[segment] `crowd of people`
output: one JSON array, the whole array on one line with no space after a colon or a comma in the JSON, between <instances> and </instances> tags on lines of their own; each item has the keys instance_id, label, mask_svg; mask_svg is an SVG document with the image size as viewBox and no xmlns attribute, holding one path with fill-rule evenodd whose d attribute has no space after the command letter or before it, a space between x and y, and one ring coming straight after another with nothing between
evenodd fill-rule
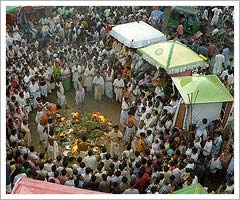
<instances>
[{"instance_id":1,"label":"crowd of people","mask_svg":"<svg viewBox=\"0 0 240 200\"><path fill-rule=\"evenodd\" d=\"M136 50L128 48L110 36L109 31L113 25L142 20L149 24L150 7L145 8L129 7L89 7L83 10L79 7L56 7L49 18L44 16L34 23L25 17L20 24L7 25L6 52L6 72L7 82L6 123L7 127L6 178L7 193L11 193L12 188L22 177L26 177L58 184L116 194L166 194L197 183L208 188L208 192L233 194L234 159L233 130L232 125L226 130L222 130L218 119L212 122L204 119L197 124L194 132L185 131L178 127L173 127L173 118L180 101L180 97L168 74L163 70L155 70L137 54ZM59 108L68 107L65 93L68 89L66 82L70 79L76 94L75 99L77 105L83 104L86 93L92 94L97 103L105 96L118 102L121 106L120 121L119 126L115 125L107 135L111 141L109 150L104 146L98 154L94 154L91 149L82 157L65 157L56 149L58 141L53 137L54 123ZM200 40L193 41L191 47L210 59L208 70L199 68L193 73L206 74L217 74L229 90L233 90L233 59L229 55L229 47L225 46L220 52L216 51L213 38L208 41L205 37L204 42ZM39 144L44 146L45 151L37 153L32 141L32 130L28 127L30 112L36 112L37 131L39 135ZM48 95L52 93L56 94L58 102L49 102ZM186 43L186 36L166 33ZM214 26L203 10L204 20L209 21L209 26ZM46 124L41 123L41 115L47 117Z\"/></svg>"}]
</instances>

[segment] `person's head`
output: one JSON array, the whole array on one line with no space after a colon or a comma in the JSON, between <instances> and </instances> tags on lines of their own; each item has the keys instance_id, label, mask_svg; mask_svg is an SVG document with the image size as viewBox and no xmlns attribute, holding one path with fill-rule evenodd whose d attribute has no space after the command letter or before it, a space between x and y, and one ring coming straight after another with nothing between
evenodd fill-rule
<instances>
[{"instance_id":1,"label":"person's head","mask_svg":"<svg viewBox=\"0 0 240 200\"><path fill-rule=\"evenodd\" d=\"M59 163L62 159L62 156L60 155L59 154L56 158L56 159Z\"/></svg>"},{"instance_id":2,"label":"person's head","mask_svg":"<svg viewBox=\"0 0 240 200\"><path fill-rule=\"evenodd\" d=\"M111 154L109 153L107 153L105 157L107 161L108 160L111 158Z\"/></svg>"},{"instance_id":3,"label":"person's head","mask_svg":"<svg viewBox=\"0 0 240 200\"><path fill-rule=\"evenodd\" d=\"M147 130L147 136L150 136L152 134L152 130Z\"/></svg>"},{"instance_id":4,"label":"person's head","mask_svg":"<svg viewBox=\"0 0 240 200\"><path fill-rule=\"evenodd\" d=\"M45 155L45 153L40 153L39 155L39 159L44 159Z\"/></svg>"},{"instance_id":5,"label":"person's head","mask_svg":"<svg viewBox=\"0 0 240 200\"><path fill-rule=\"evenodd\" d=\"M57 167L55 166L57 165L52 165L51 169L53 173L54 172L55 172Z\"/></svg>"},{"instance_id":6,"label":"person's head","mask_svg":"<svg viewBox=\"0 0 240 200\"><path fill-rule=\"evenodd\" d=\"M122 177L122 182L125 183L129 182L128 181L128 178L125 176Z\"/></svg>"},{"instance_id":7,"label":"person's head","mask_svg":"<svg viewBox=\"0 0 240 200\"><path fill-rule=\"evenodd\" d=\"M79 179L75 179L74 182L74 186L77 187L79 186Z\"/></svg>"},{"instance_id":8,"label":"person's head","mask_svg":"<svg viewBox=\"0 0 240 200\"><path fill-rule=\"evenodd\" d=\"M106 153L107 151L105 146L104 145L101 149L102 153Z\"/></svg>"},{"instance_id":9,"label":"person's head","mask_svg":"<svg viewBox=\"0 0 240 200\"><path fill-rule=\"evenodd\" d=\"M103 181L106 181L107 179L107 175L103 173L102 176Z\"/></svg>"},{"instance_id":10,"label":"person's head","mask_svg":"<svg viewBox=\"0 0 240 200\"><path fill-rule=\"evenodd\" d=\"M87 138L84 134L82 137L82 141L85 142L86 142Z\"/></svg>"},{"instance_id":11,"label":"person's head","mask_svg":"<svg viewBox=\"0 0 240 200\"><path fill-rule=\"evenodd\" d=\"M58 178L59 174L58 170L57 172L56 170L54 173L54 178Z\"/></svg>"},{"instance_id":12,"label":"person's head","mask_svg":"<svg viewBox=\"0 0 240 200\"><path fill-rule=\"evenodd\" d=\"M93 155L93 151L91 150L88 151L88 156L92 156Z\"/></svg>"},{"instance_id":13,"label":"person's head","mask_svg":"<svg viewBox=\"0 0 240 200\"><path fill-rule=\"evenodd\" d=\"M66 169L62 169L61 174L62 176L66 176L67 172Z\"/></svg>"},{"instance_id":14,"label":"person's head","mask_svg":"<svg viewBox=\"0 0 240 200\"><path fill-rule=\"evenodd\" d=\"M96 176L93 174L91 177L91 181L94 182L96 181Z\"/></svg>"},{"instance_id":15,"label":"person's head","mask_svg":"<svg viewBox=\"0 0 240 200\"><path fill-rule=\"evenodd\" d=\"M117 133L119 129L119 126L118 125L114 125L113 128L115 133L116 132Z\"/></svg>"},{"instance_id":16,"label":"person's head","mask_svg":"<svg viewBox=\"0 0 240 200\"><path fill-rule=\"evenodd\" d=\"M131 181L130 184L130 188L134 188L136 184L135 181Z\"/></svg>"},{"instance_id":17,"label":"person's head","mask_svg":"<svg viewBox=\"0 0 240 200\"><path fill-rule=\"evenodd\" d=\"M82 157L80 155L77 159L77 163L78 161L79 165L82 161Z\"/></svg>"},{"instance_id":18,"label":"person's head","mask_svg":"<svg viewBox=\"0 0 240 200\"><path fill-rule=\"evenodd\" d=\"M30 152L34 152L35 150L34 146L30 146L29 148Z\"/></svg>"},{"instance_id":19,"label":"person's head","mask_svg":"<svg viewBox=\"0 0 240 200\"><path fill-rule=\"evenodd\" d=\"M88 174L90 174L92 171L93 170L89 167L86 167L85 173Z\"/></svg>"},{"instance_id":20,"label":"person's head","mask_svg":"<svg viewBox=\"0 0 240 200\"><path fill-rule=\"evenodd\" d=\"M140 132L140 137L145 138L145 133L144 132ZM136 155L136 154L135 153L135 155Z\"/></svg>"},{"instance_id":21,"label":"person's head","mask_svg":"<svg viewBox=\"0 0 240 200\"><path fill-rule=\"evenodd\" d=\"M203 124L207 124L207 121L209 121L205 118L202 120Z\"/></svg>"},{"instance_id":22,"label":"person's head","mask_svg":"<svg viewBox=\"0 0 240 200\"><path fill-rule=\"evenodd\" d=\"M79 168L83 168L81 169L85 168L85 163L83 162L81 162L79 166L81 167Z\"/></svg>"}]
</instances>

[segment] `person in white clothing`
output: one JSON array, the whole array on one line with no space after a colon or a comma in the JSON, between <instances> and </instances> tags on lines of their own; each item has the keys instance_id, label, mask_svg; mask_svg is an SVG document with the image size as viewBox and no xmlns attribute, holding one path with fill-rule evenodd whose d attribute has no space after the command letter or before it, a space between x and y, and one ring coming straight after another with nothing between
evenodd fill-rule
<instances>
[{"instance_id":1,"label":"person in white clothing","mask_svg":"<svg viewBox=\"0 0 240 200\"><path fill-rule=\"evenodd\" d=\"M78 105L84 102L85 95L85 91L81 83L82 79L83 78L79 77L76 90L76 95L75 100L77 105Z\"/></svg>"},{"instance_id":2,"label":"person in white clothing","mask_svg":"<svg viewBox=\"0 0 240 200\"><path fill-rule=\"evenodd\" d=\"M203 155L206 156L206 157L210 155L212 148L212 141L211 137L208 137L206 142L203 148Z\"/></svg>"},{"instance_id":3,"label":"person in white clothing","mask_svg":"<svg viewBox=\"0 0 240 200\"><path fill-rule=\"evenodd\" d=\"M95 169L97 160L95 156L94 157L93 152L94 151L90 150L88 151L88 155L83 158L82 162L84 162L86 166L86 167L90 167L91 169Z\"/></svg>"},{"instance_id":4,"label":"person in white clothing","mask_svg":"<svg viewBox=\"0 0 240 200\"><path fill-rule=\"evenodd\" d=\"M57 91L58 103L61 107L64 106L67 108L68 108L66 101L66 98L64 92L64 88L60 80L58 79L56 82Z\"/></svg>"},{"instance_id":5,"label":"person in white clothing","mask_svg":"<svg viewBox=\"0 0 240 200\"><path fill-rule=\"evenodd\" d=\"M205 9L202 15L202 19L208 21L208 9Z\"/></svg>"},{"instance_id":6,"label":"person in white clothing","mask_svg":"<svg viewBox=\"0 0 240 200\"><path fill-rule=\"evenodd\" d=\"M223 65L225 61L225 58L221 51L220 53L215 56L215 62L213 68L213 74L219 75L223 70Z\"/></svg>"},{"instance_id":7,"label":"person in white clothing","mask_svg":"<svg viewBox=\"0 0 240 200\"><path fill-rule=\"evenodd\" d=\"M200 120L196 126L197 127L196 132L196 136L202 137L203 141L205 141L207 137L207 133L208 121L205 117L203 120L202 118L201 122Z\"/></svg>"},{"instance_id":8,"label":"person in white clothing","mask_svg":"<svg viewBox=\"0 0 240 200\"><path fill-rule=\"evenodd\" d=\"M94 87L94 97L96 101L100 101L102 98L103 93L104 95L104 80L102 76L101 77L100 73L98 73L97 76L95 76L92 83L93 83Z\"/></svg>"},{"instance_id":9,"label":"person in white clothing","mask_svg":"<svg viewBox=\"0 0 240 200\"><path fill-rule=\"evenodd\" d=\"M116 101L121 102L122 100L122 98L124 86L125 85L123 80L119 74L117 78L117 79L114 80L113 84L114 88L114 92L116 96Z\"/></svg>"},{"instance_id":10,"label":"person in white clothing","mask_svg":"<svg viewBox=\"0 0 240 200\"><path fill-rule=\"evenodd\" d=\"M72 68L72 80L75 91L76 89L77 91L77 87L79 78L79 74L77 68L77 67L75 64Z\"/></svg>"},{"instance_id":11,"label":"person in white clothing","mask_svg":"<svg viewBox=\"0 0 240 200\"><path fill-rule=\"evenodd\" d=\"M212 9L212 12L214 12L214 15L211 21L211 26L217 25L219 18L219 16L222 12L222 10L216 7Z\"/></svg>"},{"instance_id":12,"label":"person in white clothing","mask_svg":"<svg viewBox=\"0 0 240 200\"><path fill-rule=\"evenodd\" d=\"M92 85L93 77L95 72L93 67L91 65L87 65L87 66L84 72L84 79L85 77L84 83L84 87L86 87L86 91L88 92L92 91Z\"/></svg>"},{"instance_id":13,"label":"person in white clothing","mask_svg":"<svg viewBox=\"0 0 240 200\"><path fill-rule=\"evenodd\" d=\"M105 81L105 95L110 99L114 98L113 97L113 74L112 72L114 71L109 69L106 74Z\"/></svg>"},{"instance_id":14,"label":"person in white clothing","mask_svg":"<svg viewBox=\"0 0 240 200\"><path fill-rule=\"evenodd\" d=\"M33 108L36 108L37 106L37 97L40 97L39 93L40 89L39 85L38 84L35 80L34 78L33 78L29 86L29 91L31 96L33 96L32 103Z\"/></svg>"},{"instance_id":15,"label":"person in white clothing","mask_svg":"<svg viewBox=\"0 0 240 200\"><path fill-rule=\"evenodd\" d=\"M126 127L126 124L128 120L128 112L130 107L129 104L129 100L126 96L125 98L123 98L121 109L120 120L120 124L121 122L122 127Z\"/></svg>"}]
</instances>

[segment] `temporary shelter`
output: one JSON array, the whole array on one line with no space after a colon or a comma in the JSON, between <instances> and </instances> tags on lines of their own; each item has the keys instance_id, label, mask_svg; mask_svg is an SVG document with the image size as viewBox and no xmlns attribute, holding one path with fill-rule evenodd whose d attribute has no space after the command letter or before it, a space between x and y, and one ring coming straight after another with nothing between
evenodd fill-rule
<instances>
[{"instance_id":1,"label":"temporary shelter","mask_svg":"<svg viewBox=\"0 0 240 200\"><path fill-rule=\"evenodd\" d=\"M138 21L140 22L134 22L123 24L118 25L112 28L113 29L109 32L112 37L113 37L126 46L132 48L138 48L147 46L154 43L161 42L165 42L166 40L166 36L158 30L153 27L150 25L142 21Z\"/></svg>"},{"instance_id":2,"label":"temporary shelter","mask_svg":"<svg viewBox=\"0 0 240 200\"><path fill-rule=\"evenodd\" d=\"M41 181L33 179L26 178L22 178L19 182L16 183L12 191L12 194L103 194L105 193L95 191L77 188L63 185L52 183L44 181Z\"/></svg>"},{"instance_id":3,"label":"temporary shelter","mask_svg":"<svg viewBox=\"0 0 240 200\"><path fill-rule=\"evenodd\" d=\"M6 14L12 14L21 9L21 7L19 6L6 6Z\"/></svg>"},{"instance_id":4,"label":"temporary shelter","mask_svg":"<svg viewBox=\"0 0 240 200\"><path fill-rule=\"evenodd\" d=\"M195 184L182 189L178 190L172 193L175 194L208 194L206 190L200 185L202 184L197 183L199 184Z\"/></svg>"},{"instance_id":5,"label":"temporary shelter","mask_svg":"<svg viewBox=\"0 0 240 200\"><path fill-rule=\"evenodd\" d=\"M16 21L16 17L18 13L21 9L21 7L19 6L6 6L6 20L7 24L11 24Z\"/></svg>"},{"instance_id":6,"label":"temporary shelter","mask_svg":"<svg viewBox=\"0 0 240 200\"><path fill-rule=\"evenodd\" d=\"M209 122L218 119L222 120L222 126L225 127L228 118L231 112L233 103L233 97L225 87L216 75L207 75L203 76L194 76L176 77L172 77L173 82L182 98L182 100L175 114L174 123L176 127L183 128L188 128L188 125L192 124L196 124L204 118L207 118ZM222 119L221 119L221 110L224 109L224 115Z\"/></svg>"},{"instance_id":7,"label":"temporary shelter","mask_svg":"<svg viewBox=\"0 0 240 200\"><path fill-rule=\"evenodd\" d=\"M142 48L139 48L138 50L145 60L158 68L160 67L165 69L166 70L168 74L174 74L199 67L205 66L206 63L204 61L198 54L185 45L180 42L176 40L171 40L164 42L160 43L156 43Z\"/></svg>"}]
</instances>

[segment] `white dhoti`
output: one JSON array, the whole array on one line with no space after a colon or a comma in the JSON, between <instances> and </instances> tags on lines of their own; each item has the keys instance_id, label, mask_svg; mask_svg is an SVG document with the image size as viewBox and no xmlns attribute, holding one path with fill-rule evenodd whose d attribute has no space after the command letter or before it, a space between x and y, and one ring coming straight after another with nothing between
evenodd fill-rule
<instances>
[{"instance_id":1,"label":"white dhoti","mask_svg":"<svg viewBox=\"0 0 240 200\"><path fill-rule=\"evenodd\" d=\"M50 81L47 81L47 92L50 93L51 93L51 89L52 90Z\"/></svg>"},{"instance_id":2,"label":"white dhoti","mask_svg":"<svg viewBox=\"0 0 240 200\"><path fill-rule=\"evenodd\" d=\"M44 130L45 127L39 124L38 123L37 130L37 131L39 135L39 140L42 142L46 140L46 132Z\"/></svg>"},{"instance_id":3,"label":"white dhoti","mask_svg":"<svg viewBox=\"0 0 240 200\"><path fill-rule=\"evenodd\" d=\"M216 25L217 25L219 18L219 16L218 15L214 15L211 21L211 26Z\"/></svg>"},{"instance_id":4,"label":"white dhoti","mask_svg":"<svg viewBox=\"0 0 240 200\"><path fill-rule=\"evenodd\" d=\"M130 128L130 127L127 126L125 131L124 140L126 143L130 141L131 136L134 134L135 128L134 126Z\"/></svg>"},{"instance_id":5,"label":"white dhoti","mask_svg":"<svg viewBox=\"0 0 240 200\"><path fill-rule=\"evenodd\" d=\"M121 88L116 88L115 86L114 91L114 92L116 96L116 101L117 101L121 102L122 101L123 89Z\"/></svg>"},{"instance_id":6,"label":"white dhoti","mask_svg":"<svg viewBox=\"0 0 240 200\"><path fill-rule=\"evenodd\" d=\"M41 95L47 97L48 90L47 89L47 84L43 85L45 86L40 86L40 91Z\"/></svg>"},{"instance_id":7,"label":"white dhoti","mask_svg":"<svg viewBox=\"0 0 240 200\"><path fill-rule=\"evenodd\" d=\"M78 105L84 102L85 95L85 91L83 87L81 89L77 90L76 91L76 95L75 100L77 105Z\"/></svg>"},{"instance_id":8,"label":"white dhoti","mask_svg":"<svg viewBox=\"0 0 240 200\"><path fill-rule=\"evenodd\" d=\"M86 87L87 91L91 91L92 90L92 86L93 76L87 76L86 78L85 76L84 86Z\"/></svg>"},{"instance_id":9,"label":"white dhoti","mask_svg":"<svg viewBox=\"0 0 240 200\"><path fill-rule=\"evenodd\" d=\"M112 142L110 144L110 153L113 157L115 155L119 156L120 154L120 145L118 143Z\"/></svg>"},{"instance_id":10,"label":"white dhoti","mask_svg":"<svg viewBox=\"0 0 240 200\"><path fill-rule=\"evenodd\" d=\"M127 126L125 124L127 123L128 119L128 112L123 110L122 109L120 116L120 122L123 127Z\"/></svg>"},{"instance_id":11,"label":"white dhoti","mask_svg":"<svg viewBox=\"0 0 240 200\"><path fill-rule=\"evenodd\" d=\"M48 155L51 159L55 160L59 153L59 151L58 144L55 140L53 146L51 146L48 142Z\"/></svg>"},{"instance_id":12,"label":"white dhoti","mask_svg":"<svg viewBox=\"0 0 240 200\"><path fill-rule=\"evenodd\" d=\"M114 98L113 97L113 85L111 81L106 81L105 84L105 95L110 99Z\"/></svg>"},{"instance_id":13,"label":"white dhoti","mask_svg":"<svg viewBox=\"0 0 240 200\"><path fill-rule=\"evenodd\" d=\"M78 82L73 82L74 89L77 90L77 88Z\"/></svg>"},{"instance_id":14,"label":"white dhoti","mask_svg":"<svg viewBox=\"0 0 240 200\"><path fill-rule=\"evenodd\" d=\"M31 105L34 107L32 108L36 108L38 103L36 99L37 97L41 97L40 96L38 92L34 92L33 94L32 92L33 99L31 101Z\"/></svg>"},{"instance_id":15,"label":"white dhoti","mask_svg":"<svg viewBox=\"0 0 240 200\"><path fill-rule=\"evenodd\" d=\"M60 106L66 105L66 99L65 95L62 94L58 92L57 91L58 103Z\"/></svg>"},{"instance_id":16,"label":"white dhoti","mask_svg":"<svg viewBox=\"0 0 240 200\"><path fill-rule=\"evenodd\" d=\"M102 90L102 86L100 85L95 85L94 90L94 97L96 101L100 101L102 98L103 91Z\"/></svg>"}]
</instances>

